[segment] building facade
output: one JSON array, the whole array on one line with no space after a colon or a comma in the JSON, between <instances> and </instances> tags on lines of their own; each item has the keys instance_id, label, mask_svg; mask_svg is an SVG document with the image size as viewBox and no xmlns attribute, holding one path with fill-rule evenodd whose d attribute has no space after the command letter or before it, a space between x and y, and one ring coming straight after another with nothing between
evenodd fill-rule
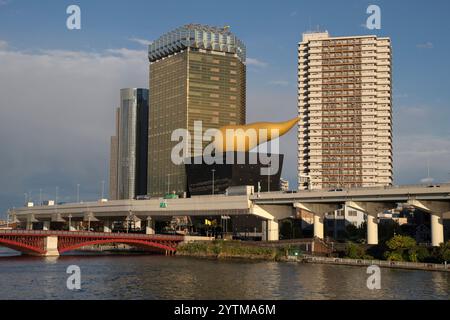
<instances>
[{"instance_id":1,"label":"building facade","mask_svg":"<svg viewBox=\"0 0 450 320\"><path fill-rule=\"evenodd\" d=\"M220 28L191 24L179 28L160 37L149 46L149 87L151 99L150 104L148 153L148 184L150 196L159 196L169 193L184 194L187 185L184 165L175 165L171 159L172 148L180 141L172 141L171 136L175 129L187 129L194 138L194 122L202 121L202 133L211 128L217 129L226 125L245 124L246 85L245 46L237 37L230 32L228 27ZM201 147L192 145L192 156L200 156L206 141Z\"/></svg>"},{"instance_id":2,"label":"building facade","mask_svg":"<svg viewBox=\"0 0 450 320\"><path fill-rule=\"evenodd\" d=\"M393 180L391 75L391 39L368 36L330 37L328 32L303 33L303 38L298 47L298 108L300 116L298 134L298 172L299 190L314 189L365 187L391 185Z\"/></svg>"},{"instance_id":3,"label":"building facade","mask_svg":"<svg viewBox=\"0 0 450 320\"><path fill-rule=\"evenodd\" d=\"M149 103L149 93L148 89L136 88L128 88L120 90L120 106L116 111L116 134L111 139L110 176L110 199L132 199L138 196L147 194L148 133Z\"/></svg>"}]
</instances>

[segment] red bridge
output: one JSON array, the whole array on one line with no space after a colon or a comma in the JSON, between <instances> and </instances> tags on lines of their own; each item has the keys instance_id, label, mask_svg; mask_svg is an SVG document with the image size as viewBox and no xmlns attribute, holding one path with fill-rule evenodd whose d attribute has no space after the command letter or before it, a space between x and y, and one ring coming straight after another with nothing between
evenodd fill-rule
<instances>
[{"instance_id":1,"label":"red bridge","mask_svg":"<svg viewBox=\"0 0 450 320\"><path fill-rule=\"evenodd\" d=\"M75 250L85 246L100 244L109 244L114 243L127 244L148 250L168 254L173 254L176 250L177 245L184 240L184 236L154 235L120 233L105 233L66 231L39 231L17 230L0 230L0 245L26 254L44 256L57 256L65 252Z\"/></svg>"}]
</instances>

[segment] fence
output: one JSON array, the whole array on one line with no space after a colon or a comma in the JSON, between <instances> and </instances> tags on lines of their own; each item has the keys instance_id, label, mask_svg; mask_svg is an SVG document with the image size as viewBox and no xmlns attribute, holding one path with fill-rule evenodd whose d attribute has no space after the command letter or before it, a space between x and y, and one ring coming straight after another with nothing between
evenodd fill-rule
<instances>
[{"instance_id":1,"label":"fence","mask_svg":"<svg viewBox=\"0 0 450 320\"><path fill-rule=\"evenodd\" d=\"M405 262L395 261L372 260L362 259L352 259L340 258L320 257L307 255L303 255L302 258L308 262L348 265L356 265L365 266L376 265L381 267L409 269L426 270L445 271L449 272L450 269L447 263L442 264L428 263Z\"/></svg>"}]
</instances>

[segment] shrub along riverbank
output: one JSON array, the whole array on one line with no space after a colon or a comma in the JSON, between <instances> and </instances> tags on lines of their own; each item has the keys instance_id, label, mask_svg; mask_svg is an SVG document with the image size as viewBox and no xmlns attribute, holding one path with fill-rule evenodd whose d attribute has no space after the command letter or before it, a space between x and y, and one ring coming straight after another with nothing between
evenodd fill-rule
<instances>
[{"instance_id":1,"label":"shrub along riverbank","mask_svg":"<svg viewBox=\"0 0 450 320\"><path fill-rule=\"evenodd\" d=\"M287 254L288 248L259 247L246 244L239 241L232 241L214 240L216 241L204 242L193 242L182 244L178 246L176 255L183 256L187 256L206 257L222 259L235 258L257 260L268 260L277 261L284 260Z\"/></svg>"},{"instance_id":2,"label":"shrub along riverbank","mask_svg":"<svg viewBox=\"0 0 450 320\"><path fill-rule=\"evenodd\" d=\"M440 263L444 263L446 261L450 261L450 240L438 247L426 247L418 245L414 239L408 236L396 235L384 243L377 246L368 247L368 246L352 243L348 243L346 247L346 251L343 257L353 259L375 259L391 261L404 262Z\"/></svg>"}]
</instances>

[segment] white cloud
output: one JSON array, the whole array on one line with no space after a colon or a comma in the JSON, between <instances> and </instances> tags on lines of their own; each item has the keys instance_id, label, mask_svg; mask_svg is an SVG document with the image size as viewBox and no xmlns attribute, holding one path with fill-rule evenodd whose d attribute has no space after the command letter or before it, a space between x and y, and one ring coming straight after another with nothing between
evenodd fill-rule
<instances>
[{"instance_id":1,"label":"white cloud","mask_svg":"<svg viewBox=\"0 0 450 320\"><path fill-rule=\"evenodd\" d=\"M396 175L401 183L413 183L445 182L449 180L450 166L450 136L446 137L442 137L430 134L408 134L395 138L394 145L394 171ZM430 169L430 177L428 177L428 165Z\"/></svg>"},{"instance_id":2,"label":"white cloud","mask_svg":"<svg viewBox=\"0 0 450 320\"><path fill-rule=\"evenodd\" d=\"M55 186L59 186L61 199L66 195L73 195L76 184L81 183L83 193L98 194L100 180L108 180L109 148L109 140L114 131L114 111L119 103L119 89L126 87L148 87L148 63L146 51L131 50L126 48L95 52L55 50L40 51L31 53L11 50L0 52L0 144L2 148L2 155L0 159L0 199L12 199L32 189L35 196L41 187L44 193L54 194ZM12 203L0 203L0 208L19 204Z\"/></svg>"},{"instance_id":3,"label":"white cloud","mask_svg":"<svg viewBox=\"0 0 450 320\"><path fill-rule=\"evenodd\" d=\"M288 81L284 80L274 80L269 82L270 85L279 86L289 86L290 83Z\"/></svg>"},{"instance_id":4,"label":"white cloud","mask_svg":"<svg viewBox=\"0 0 450 320\"><path fill-rule=\"evenodd\" d=\"M154 42L149 40L137 38L133 37L134 38L130 38L127 40L134 42L135 42L143 46L147 46L153 43Z\"/></svg>"},{"instance_id":5,"label":"white cloud","mask_svg":"<svg viewBox=\"0 0 450 320\"><path fill-rule=\"evenodd\" d=\"M426 177L428 178L424 178L419 181L424 184L431 183L435 180L434 179L430 177Z\"/></svg>"},{"instance_id":6,"label":"white cloud","mask_svg":"<svg viewBox=\"0 0 450 320\"><path fill-rule=\"evenodd\" d=\"M0 51L8 49L8 43L6 41L2 40L0 40Z\"/></svg>"},{"instance_id":7,"label":"white cloud","mask_svg":"<svg viewBox=\"0 0 450 320\"><path fill-rule=\"evenodd\" d=\"M6 5L10 3L12 1L10 0L0 0L0 6Z\"/></svg>"},{"instance_id":8,"label":"white cloud","mask_svg":"<svg viewBox=\"0 0 450 320\"><path fill-rule=\"evenodd\" d=\"M433 49L434 47L433 43L429 42L424 43L418 44L417 45L416 44L417 48L426 49Z\"/></svg>"},{"instance_id":9,"label":"white cloud","mask_svg":"<svg viewBox=\"0 0 450 320\"><path fill-rule=\"evenodd\" d=\"M263 68L267 67L268 65L269 64L265 62L254 58L247 58L246 61L247 65L252 66Z\"/></svg>"},{"instance_id":10,"label":"white cloud","mask_svg":"<svg viewBox=\"0 0 450 320\"><path fill-rule=\"evenodd\" d=\"M290 13L290 17L293 17L297 15L297 11L293 11Z\"/></svg>"}]
</instances>

